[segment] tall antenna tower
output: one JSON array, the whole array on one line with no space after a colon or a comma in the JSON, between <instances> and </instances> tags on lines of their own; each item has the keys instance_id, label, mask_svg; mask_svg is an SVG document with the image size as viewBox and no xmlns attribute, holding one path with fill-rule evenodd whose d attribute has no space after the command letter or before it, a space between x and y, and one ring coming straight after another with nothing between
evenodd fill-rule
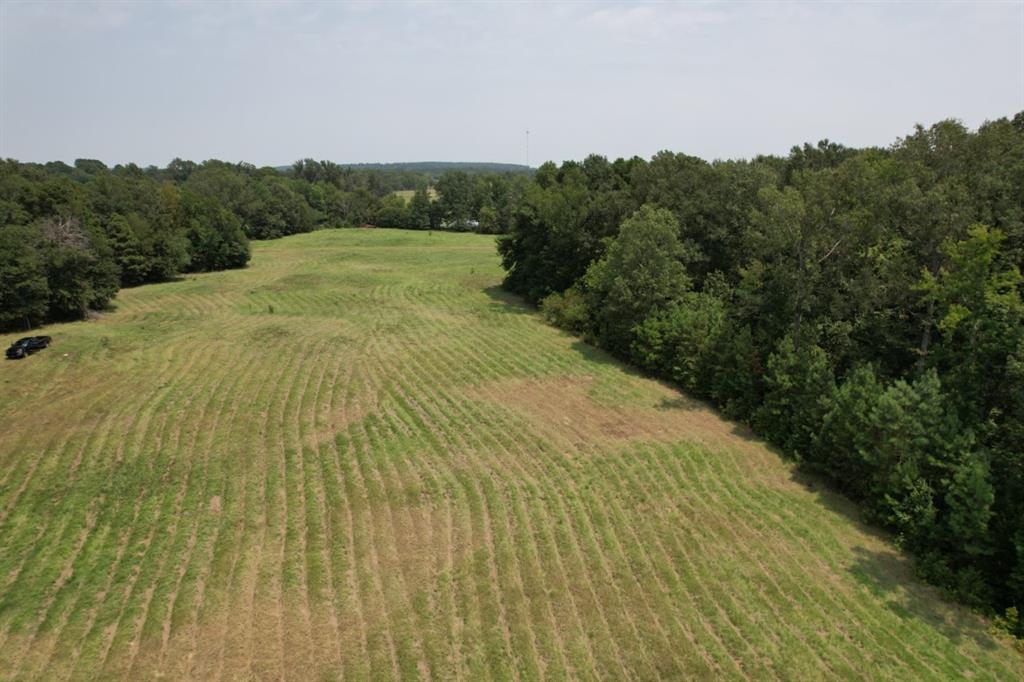
<instances>
[{"instance_id":1,"label":"tall antenna tower","mask_svg":"<svg viewBox=\"0 0 1024 682\"><path fill-rule=\"evenodd\" d=\"M529 130L526 130L526 165L528 169L530 167L529 162Z\"/></svg>"}]
</instances>

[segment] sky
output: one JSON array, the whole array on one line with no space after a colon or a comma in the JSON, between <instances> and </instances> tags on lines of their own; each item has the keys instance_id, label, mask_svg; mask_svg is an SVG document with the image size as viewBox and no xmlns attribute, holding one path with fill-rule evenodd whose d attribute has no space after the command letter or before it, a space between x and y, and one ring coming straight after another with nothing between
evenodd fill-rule
<instances>
[{"instance_id":1,"label":"sky","mask_svg":"<svg viewBox=\"0 0 1024 682\"><path fill-rule=\"evenodd\" d=\"M526 163L532 164L582 158L589 154L648 157L663 149L714 159L785 153L794 145L826 138L851 146L888 145L920 124L956 117L970 127L1024 110L1024 0L997 2L804 3L686 2L671 3L321 2L75 2L0 0L0 156L31 162L95 157L105 162L163 166L174 157L283 165L308 157L346 163L438 160Z\"/></svg>"}]
</instances>

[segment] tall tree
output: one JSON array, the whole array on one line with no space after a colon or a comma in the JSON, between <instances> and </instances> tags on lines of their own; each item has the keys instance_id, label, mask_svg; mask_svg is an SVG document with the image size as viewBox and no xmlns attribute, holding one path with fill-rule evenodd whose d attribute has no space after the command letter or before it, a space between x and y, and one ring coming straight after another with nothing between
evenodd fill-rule
<instances>
[{"instance_id":1,"label":"tall tree","mask_svg":"<svg viewBox=\"0 0 1024 682\"><path fill-rule=\"evenodd\" d=\"M604 345L615 351L627 353L632 345L632 330L653 312L674 302L690 287L684 264L688 254L679 240L678 222L670 211L649 206L643 207L623 223L618 236L610 245L604 257L590 266L583 281L586 294L595 313L595 332Z\"/></svg>"},{"instance_id":2,"label":"tall tree","mask_svg":"<svg viewBox=\"0 0 1024 682\"><path fill-rule=\"evenodd\" d=\"M0 228L0 329L28 328L44 319L48 311L49 289L47 281L45 264L38 247L38 235L36 230L26 227L9 226Z\"/></svg>"}]
</instances>

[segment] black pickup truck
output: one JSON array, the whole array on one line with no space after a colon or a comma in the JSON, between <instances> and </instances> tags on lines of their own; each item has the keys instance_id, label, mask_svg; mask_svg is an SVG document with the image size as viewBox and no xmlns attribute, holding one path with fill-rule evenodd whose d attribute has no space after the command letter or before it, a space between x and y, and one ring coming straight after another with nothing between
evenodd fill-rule
<instances>
[{"instance_id":1,"label":"black pickup truck","mask_svg":"<svg viewBox=\"0 0 1024 682\"><path fill-rule=\"evenodd\" d=\"M51 337L47 336L35 336L20 339L13 343L6 351L6 357L9 359L21 359L29 355L47 347L51 341Z\"/></svg>"}]
</instances>

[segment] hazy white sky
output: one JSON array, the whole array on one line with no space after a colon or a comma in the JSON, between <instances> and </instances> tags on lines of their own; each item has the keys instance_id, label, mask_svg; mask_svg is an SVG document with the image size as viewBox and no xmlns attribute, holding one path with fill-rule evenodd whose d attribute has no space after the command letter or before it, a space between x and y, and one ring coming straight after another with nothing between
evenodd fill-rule
<instances>
[{"instance_id":1,"label":"hazy white sky","mask_svg":"<svg viewBox=\"0 0 1024 682\"><path fill-rule=\"evenodd\" d=\"M175 156L281 165L306 156L346 162L430 160L525 161L524 130L530 129L530 164L600 153L610 157L652 154L664 148L713 159L786 152L791 145L826 137L850 145L887 145L919 123L957 117L970 126L1024 109L1024 1L951 3L524 3L155 2L94 3L0 0L0 156L37 161L83 157L162 166Z\"/></svg>"}]
</instances>

